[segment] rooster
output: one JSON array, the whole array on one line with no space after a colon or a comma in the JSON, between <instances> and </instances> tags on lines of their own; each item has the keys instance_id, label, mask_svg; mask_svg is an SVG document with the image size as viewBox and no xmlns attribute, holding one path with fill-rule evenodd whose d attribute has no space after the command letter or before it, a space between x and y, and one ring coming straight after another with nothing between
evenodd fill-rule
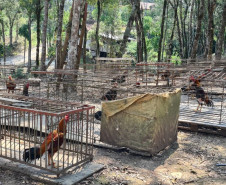
<instances>
[{"instance_id":1,"label":"rooster","mask_svg":"<svg viewBox=\"0 0 226 185\"><path fill-rule=\"evenodd\" d=\"M97 120L101 121L102 111L97 111L94 116Z\"/></svg>"},{"instance_id":2,"label":"rooster","mask_svg":"<svg viewBox=\"0 0 226 185\"><path fill-rule=\"evenodd\" d=\"M115 100L117 96L117 92L116 87L117 87L117 83L115 83L113 87L108 91L107 92L106 94L101 97L101 101L102 100L108 101Z\"/></svg>"},{"instance_id":3,"label":"rooster","mask_svg":"<svg viewBox=\"0 0 226 185\"><path fill-rule=\"evenodd\" d=\"M14 90L16 86L16 84L11 76L9 76L8 79L8 81L6 81L6 86L8 90L8 92L9 94L11 90L13 94L14 92Z\"/></svg>"},{"instance_id":4,"label":"rooster","mask_svg":"<svg viewBox=\"0 0 226 185\"><path fill-rule=\"evenodd\" d=\"M25 96L29 96L28 91L29 87L29 83L25 83L27 84L24 84L23 91L23 95Z\"/></svg>"},{"instance_id":5,"label":"rooster","mask_svg":"<svg viewBox=\"0 0 226 185\"><path fill-rule=\"evenodd\" d=\"M116 82L117 83L124 83L126 81L126 77L127 71L126 71L121 75L117 76L111 80L112 83Z\"/></svg>"},{"instance_id":6,"label":"rooster","mask_svg":"<svg viewBox=\"0 0 226 185\"><path fill-rule=\"evenodd\" d=\"M195 89L195 86L199 86L202 84L200 84L203 79L205 78L208 73L210 73L211 69L207 69L206 68L205 73L201 74L200 76L196 77L192 75L191 75L189 79L191 83L192 81L193 83L192 85Z\"/></svg>"},{"instance_id":7,"label":"rooster","mask_svg":"<svg viewBox=\"0 0 226 185\"><path fill-rule=\"evenodd\" d=\"M205 105L209 107L213 107L214 106L213 102L206 94L202 87L198 86L195 86L195 92L198 104L198 106L196 110L196 111L200 111L201 113L202 106Z\"/></svg>"},{"instance_id":8,"label":"rooster","mask_svg":"<svg viewBox=\"0 0 226 185\"><path fill-rule=\"evenodd\" d=\"M23 158L25 162L30 161L41 158L44 153L48 150L48 165L51 165L51 161L54 168L55 167L55 163L53 161L53 156L59 149L63 143L64 137L66 133L66 124L69 120L69 116L67 114L65 117L61 119L58 125L58 128L52 132L48 134L48 135L40 147L35 147L29 148L24 150L23 157Z\"/></svg>"}]
</instances>

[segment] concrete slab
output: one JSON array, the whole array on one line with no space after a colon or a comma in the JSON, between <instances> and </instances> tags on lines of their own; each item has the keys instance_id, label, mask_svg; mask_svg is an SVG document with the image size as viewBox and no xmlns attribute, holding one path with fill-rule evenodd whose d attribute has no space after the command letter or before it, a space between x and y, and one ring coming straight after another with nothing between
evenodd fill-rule
<instances>
[{"instance_id":1,"label":"concrete slab","mask_svg":"<svg viewBox=\"0 0 226 185\"><path fill-rule=\"evenodd\" d=\"M99 164L92 162L90 162L82 166L80 166L71 170L67 173L63 174L59 177L57 179L56 175L44 170L36 168L23 164L9 160L4 158L0 158L0 167L3 168L21 173L27 175L33 179L44 183L50 184L69 185L73 185L100 171L103 170L104 166L103 164Z\"/></svg>"}]
</instances>

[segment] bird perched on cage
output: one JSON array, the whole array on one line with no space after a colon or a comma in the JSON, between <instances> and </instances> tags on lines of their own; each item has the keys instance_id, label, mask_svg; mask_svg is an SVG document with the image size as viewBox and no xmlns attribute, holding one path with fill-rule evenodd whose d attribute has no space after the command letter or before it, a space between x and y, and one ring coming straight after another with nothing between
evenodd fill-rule
<instances>
[{"instance_id":1,"label":"bird perched on cage","mask_svg":"<svg viewBox=\"0 0 226 185\"><path fill-rule=\"evenodd\" d=\"M29 87L30 84L28 82L24 84L23 89L23 95L25 96L29 96L29 95L28 91Z\"/></svg>"},{"instance_id":2,"label":"bird perched on cage","mask_svg":"<svg viewBox=\"0 0 226 185\"><path fill-rule=\"evenodd\" d=\"M201 113L202 106L205 105L209 107L214 107L213 101L208 97L203 88L199 86L195 86L195 93L198 104L196 111L200 111Z\"/></svg>"},{"instance_id":3,"label":"bird perched on cage","mask_svg":"<svg viewBox=\"0 0 226 185\"><path fill-rule=\"evenodd\" d=\"M11 90L13 94L14 92L15 87L16 89L16 84L12 77L10 76L9 76L7 81L6 82L6 86L8 90L8 92L9 94Z\"/></svg>"},{"instance_id":4,"label":"bird perched on cage","mask_svg":"<svg viewBox=\"0 0 226 185\"><path fill-rule=\"evenodd\" d=\"M94 116L97 120L101 121L102 111L97 111Z\"/></svg>"},{"instance_id":5,"label":"bird perched on cage","mask_svg":"<svg viewBox=\"0 0 226 185\"><path fill-rule=\"evenodd\" d=\"M59 149L63 143L64 137L66 134L66 130L67 122L69 121L69 117L67 114L65 117L61 119L58 125L58 128L52 132L48 134L44 141L41 145L40 147L35 147L29 148L24 150L23 154L23 158L25 162L30 161L41 158L44 153L48 150L48 165L51 165L51 162L54 167L55 167L55 163L53 161L53 156Z\"/></svg>"},{"instance_id":6,"label":"bird perched on cage","mask_svg":"<svg viewBox=\"0 0 226 185\"><path fill-rule=\"evenodd\" d=\"M108 91L107 90L106 94L101 97L101 101L102 100L108 101L115 100L117 96L117 92L116 87L117 89L117 83L115 83L113 87Z\"/></svg>"}]
</instances>

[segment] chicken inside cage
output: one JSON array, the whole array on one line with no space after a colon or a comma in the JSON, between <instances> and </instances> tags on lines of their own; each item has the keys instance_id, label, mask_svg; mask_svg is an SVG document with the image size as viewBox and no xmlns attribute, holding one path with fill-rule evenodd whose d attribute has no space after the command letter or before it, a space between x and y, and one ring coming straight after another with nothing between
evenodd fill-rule
<instances>
[{"instance_id":1,"label":"chicken inside cage","mask_svg":"<svg viewBox=\"0 0 226 185\"><path fill-rule=\"evenodd\" d=\"M86 162L92 160L93 156L93 120L91 115L94 113L94 107L77 103L72 105L58 103L58 105L53 101L48 100L48 103L40 102L43 100L39 99L39 107L37 104L36 109L16 107L0 104L1 141L0 150L0 157L13 158L15 161L40 168L49 170L55 174L59 175L59 174L72 167ZM35 99L34 104L37 103L37 99Z\"/></svg>"}]
</instances>

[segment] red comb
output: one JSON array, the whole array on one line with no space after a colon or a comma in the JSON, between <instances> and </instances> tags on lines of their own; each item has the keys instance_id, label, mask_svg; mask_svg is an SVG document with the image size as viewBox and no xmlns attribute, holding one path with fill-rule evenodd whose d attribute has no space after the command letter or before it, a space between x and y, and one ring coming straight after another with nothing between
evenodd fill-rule
<instances>
[{"instance_id":1,"label":"red comb","mask_svg":"<svg viewBox=\"0 0 226 185\"><path fill-rule=\"evenodd\" d=\"M68 121L69 119L69 115L65 115L65 121Z\"/></svg>"},{"instance_id":2,"label":"red comb","mask_svg":"<svg viewBox=\"0 0 226 185\"><path fill-rule=\"evenodd\" d=\"M192 76L191 75L190 80L193 80L191 81L195 82L195 78Z\"/></svg>"}]
</instances>

